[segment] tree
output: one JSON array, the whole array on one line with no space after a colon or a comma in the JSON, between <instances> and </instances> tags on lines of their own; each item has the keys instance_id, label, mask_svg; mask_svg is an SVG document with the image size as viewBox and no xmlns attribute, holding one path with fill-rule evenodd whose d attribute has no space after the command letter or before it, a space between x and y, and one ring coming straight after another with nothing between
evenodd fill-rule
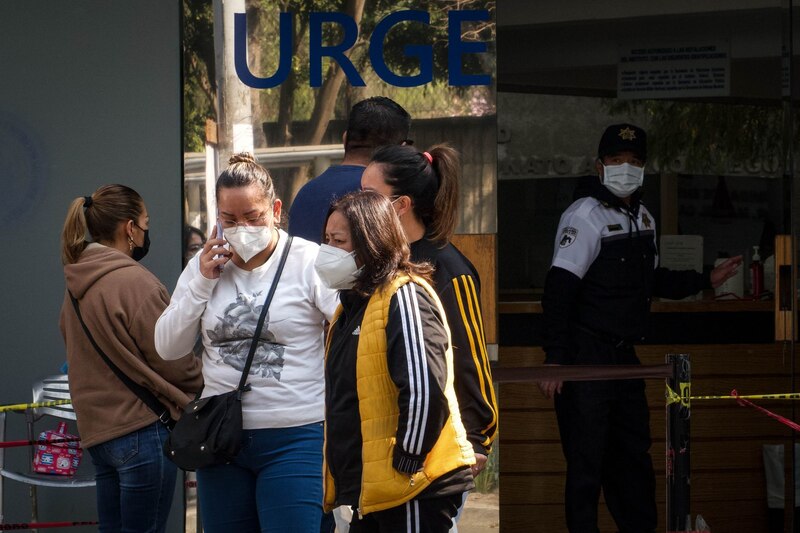
<instances>
[{"instance_id":1,"label":"tree","mask_svg":"<svg viewBox=\"0 0 800 533\"><path fill-rule=\"evenodd\" d=\"M753 161L768 163L780 173L790 147L784 145L784 132L787 122L784 109L778 101L773 105L705 103L676 100L629 100L609 102L608 109L613 114L645 114L648 122L648 159L660 166L668 165L679 158L683 158L685 171L709 174L721 174L735 166L748 164Z\"/></svg>"},{"instance_id":2,"label":"tree","mask_svg":"<svg viewBox=\"0 0 800 533\"><path fill-rule=\"evenodd\" d=\"M369 72L368 40L377 23L389 13L406 9L427 10L431 16L430 28L420 24L406 24L389 32L385 45L385 60L390 69L402 75L414 74L418 68L416 59L408 57L403 52L404 45L410 42L432 44L434 53L433 62L435 80L444 80L447 67L447 11L451 9L486 9L494 13L494 1L478 0L372 0L367 6L365 0L279 0L248 0L249 60L253 72L265 77L276 70L279 59L275 38L278 34L278 12L293 12L293 67L287 79L276 89L261 90L254 100L255 125L268 121L278 122L278 137L266 140L271 145L319 144L333 115L345 116L349 108L349 100L357 98L362 89L344 84L344 72L336 62L329 62L322 87L314 89L308 86L308 24L310 11L329 12L338 11L347 13L359 25L359 38L347 54L360 73ZM208 101L216 102L213 80L213 36L210 0L184 0L186 28L184 41L187 96L185 100L186 121L192 121L185 129L189 139L200 131L200 117L206 112L216 116L216 109L205 105ZM440 81L418 90L432 92L450 107L453 101L469 96L466 88L450 88ZM461 35L466 40L494 41L494 21L469 25ZM464 67L467 72L493 72L493 54L484 54L479 57L467 56ZM333 24L323 27L325 44L341 41L340 29ZM293 123L299 119L308 119L308 125L304 132L293 131ZM186 146L202 146L202 142L187 140ZM390 93L396 89L384 85L383 93Z\"/></svg>"},{"instance_id":3,"label":"tree","mask_svg":"<svg viewBox=\"0 0 800 533\"><path fill-rule=\"evenodd\" d=\"M182 0L183 18L183 41L182 45L184 72L183 104L184 108L184 151L203 151L205 124L207 118L217 118L216 84L215 80L213 34L213 15L211 2L206 0Z\"/></svg>"},{"instance_id":4,"label":"tree","mask_svg":"<svg viewBox=\"0 0 800 533\"><path fill-rule=\"evenodd\" d=\"M338 63L330 62L327 75L317 95L313 112L310 119L311 127L307 135L306 144L315 145L320 143L333 113L336 100L345 77L343 70ZM361 24L365 0L346 0L344 12L354 20L357 26ZM356 51L360 48L358 41L354 47L349 49L345 54L348 58Z\"/></svg>"}]
</instances>

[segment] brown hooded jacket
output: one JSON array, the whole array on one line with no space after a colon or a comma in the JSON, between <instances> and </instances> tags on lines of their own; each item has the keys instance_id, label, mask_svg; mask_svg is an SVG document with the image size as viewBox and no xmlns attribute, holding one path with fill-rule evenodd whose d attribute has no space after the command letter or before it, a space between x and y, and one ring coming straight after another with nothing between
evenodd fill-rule
<instances>
[{"instance_id":1,"label":"brown hooded jacket","mask_svg":"<svg viewBox=\"0 0 800 533\"><path fill-rule=\"evenodd\" d=\"M131 258L115 249L97 244L90 244L76 263L64 266L67 290L61 310L60 327L66 346L71 394L83 447L87 448L129 433L151 424L158 418L110 369L93 347L83 330L70 300L69 291L78 299L82 316L95 341L111 360L132 380L152 391L163 404L170 407L172 418L178 418L181 410L202 386L201 362L191 354L174 361L164 361L154 347L154 330L156 321L169 303L170 297L164 285L149 271Z\"/></svg>"}]
</instances>

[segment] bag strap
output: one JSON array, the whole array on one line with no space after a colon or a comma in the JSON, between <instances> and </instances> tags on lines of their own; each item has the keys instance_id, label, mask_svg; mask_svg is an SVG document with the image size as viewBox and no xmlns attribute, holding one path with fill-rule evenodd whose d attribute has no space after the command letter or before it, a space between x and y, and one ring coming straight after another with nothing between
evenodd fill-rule
<instances>
[{"instance_id":1,"label":"bag strap","mask_svg":"<svg viewBox=\"0 0 800 533\"><path fill-rule=\"evenodd\" d=\"M273 282L270 288L261 311L247 358L238 387L237 388L238 392L237 396L240 400L243 392L249 390L249 386L246 383L255 353L266 316L285 264L287 259L292 242L294 236L289 236L287 243L281 256Z\"/></svg>"},{"instance_id":2,"label":"bag strap","mask_svg":"<svg viewBox=\"0 0 800 533\"><path fill-rule=\"evenodd\" d=\"M76 313L83 329L90 342L102 359L122 382L151 410L157 415L160 422L164 424L167 428L172 429L176 422L171 416L169 409L162 404L150 390L135 382L131 379L120 369L111 360L96 342L84 321L82 317L77 299L68 291L71 300Z\"/></svg>"}]
</instances>

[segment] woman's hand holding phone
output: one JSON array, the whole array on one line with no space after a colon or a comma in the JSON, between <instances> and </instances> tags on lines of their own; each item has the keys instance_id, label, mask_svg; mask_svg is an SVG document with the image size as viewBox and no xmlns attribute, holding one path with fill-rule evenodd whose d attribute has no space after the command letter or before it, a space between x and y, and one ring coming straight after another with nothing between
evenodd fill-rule
<instances>
[{"instance_id":1,"label":"woman's hand holding phone","mask_svg":"<svg viewBox=\"0 0 800 533\"><path fill-rule=\"evenodd\" d=\"M225 246L227 242L224 239L221 225L218 220L212 238L208 239L204 246L203 251L199 259L201 274L208 279L214 279L219 278L224 266L230 259L231 253Z\"/></svg>"}]
</instances>

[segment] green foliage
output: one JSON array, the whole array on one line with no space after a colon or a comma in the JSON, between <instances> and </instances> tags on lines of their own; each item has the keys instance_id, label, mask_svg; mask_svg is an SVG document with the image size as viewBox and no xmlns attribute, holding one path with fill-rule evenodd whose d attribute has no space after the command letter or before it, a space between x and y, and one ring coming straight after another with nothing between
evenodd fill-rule
<instances>
[{"instance_id":1,"label":"green foliage","mask_svg":"<svg viewBox=\"0 0 800 533\"><path fill-rule=\"evenodd\" d=\"M184 111L183 120L184 124L183 141L183 148L184 152L202 152L204 148L206 114L201 111L198 106L192 104L192 92L187 84L184 87Z\"/></svg>"},{"instance_id":2,"label":"green foliage","mask_svg":"<svg viewBox=\"0 0 800 533\"><path fill-rule=\"evenodd\" d=\"M396 100L416 118L463 115L480 115L494 112L494 96L490 88L461 87L455 88L447 85L447 11L451 9L486 9L494 13L494 2L483 0L374 0L367 3L360 23L359 38L352 50L350 58L366 82L367 87L353 87L345 83L338 95L334 113L335 118L345 118L352 104L368 96L383 95ZM405 23L391 30L386 39L384 57L389 68L401 75L412 75L418 72L418 60L406 56L404 48L409 43L432 45L434 54L434 82L421 87L401 88L388 85L377 77L370 65L368 41L377 23L390 13L406 9L424 10L431 13L431 28L418 23ZM310 119L318 91L308 86L309 70L308 66L307 27L309 10L295 8L296 2L290 2L290 9L295 15L295 27L298 37L296 57L293 66L297 83L293 91L293 120L300 121ZM495 26L493 20L485 23L464 24L462 38L490 42L490 54L466 55L463 70L467 73L494 71L493 43ZM264 120L276 121L279 111L279 90L271 95L260 95ZM277 65L277 46L265 53L262 64L265 72L273 72ZM324 25L323 42L330 44L341 41L337 25ZM341 0L329 0L313 7L313 11L344 10L346 4ZM273 12L263 18L266 25L273 25L264 32L273 35L277 32L277 8L273 7ZM324 61L323 68L327 70L328 60ZM488 64L478 64L482 60Z\"/></svg>"},{"instance_id":3,"label":"green foliage","mask_svg":"<svg viewBox=\"0 0 800 533\"><path fill-rule=\"evenodd\" d=\"M216 96L213 39L213 15L211 0L182 0L183 16L183 56L184 84L183 89L184 151L203 151L206 119L216 119Z\"/></svg>"},{"instance_id":4,"label":"green foliage","mask_svg":"<svg viewBox=\"0 0 800 533\"><path fill-rule=\"evenodd\" d=\"M364 40L371 36L377 24L390 13L402 10L420 10L430 13L430 27L414 22L407 22L397 25L387 34L384 46L384 58L390 69L401 75L413 75L419 71L418 59L405 55L404 48L410 43L432 46L434 80L440 82L447 80L448 59L447 54L448 28L448 11L455 9L467 10L488 8L494 12L494 3L483 0L466 0L454 1L432 0L378 0L370 3L369 10L365 10L360 30ZM475 23L469 28L465 25L462 37L467 40L494 41L494 23ZM465 55L463 67L465 73L483 73L485 65L481 64L479 55ZM361 71L367 68L367 53L361 56Z\"/></svg>"},{"instance_id":5,"label":"green foliage","mask_svg":"<svg viewBox=\"0 0 800 533\"><path fill-rule=\"evenodd\" d=\"M782 162L786 149L783 145L785 118L783 109L778 105L764 105L730 104L656 100L612 101L606 103L611 114L646 115L648 124L648 159L661 165L668 165L679 157L685 158L685 169L689 172L720 174L731 168L754 160Z\"/></svg>"},{"instance_id":6,"label":"green foliage","mask_svg":"<svg viewBox=\"0 0 800 533\"><path fill-rule=\"evenodd\" d=\"M345 81L337 96L333 118L345 118L352 104L361 99L375 95L385 95L398 101L416 118L494 113L494 95L489 87L448 87L447 82L447 11L454 9L487 9L494 14L495 0L367 0L359 29L359 37L351 52L351 60L368 85L364 88L352 87ZM291 140L291 122L307 120L312 116L319 90L309 87L308 24L309 12L345 12L349 3L344 0L247 0L249 38L248 55L254 75L269 76L277 70L279 58L279 12L293 12L294 27L292 77L279 87L252 92L257 106L254 125L289 119L285 126ZM211 0L183 0L184 20L184 143L186 151L202 150L206 118L216 119L216 94L214 64L213 13ZM401 88L389 86L377 77L369 66L368 41L377 23L388 14L405 9L428 11L432 15L430 28L418 23L403 23L387 34L384 57L389 68L401 75L412 75L418 72L418 60L405 56L404 47L410 43L433 45L434 82L423 87ZM494 72L494 21L464 24L462 39L490 42L490 54L466 54L462 68L465 73ZM334 44L342 39L337 25L325 24L323 28L323 43ZM323 61L323 73L327 77L328 59Z\"/></svg>"}]
</instances>

